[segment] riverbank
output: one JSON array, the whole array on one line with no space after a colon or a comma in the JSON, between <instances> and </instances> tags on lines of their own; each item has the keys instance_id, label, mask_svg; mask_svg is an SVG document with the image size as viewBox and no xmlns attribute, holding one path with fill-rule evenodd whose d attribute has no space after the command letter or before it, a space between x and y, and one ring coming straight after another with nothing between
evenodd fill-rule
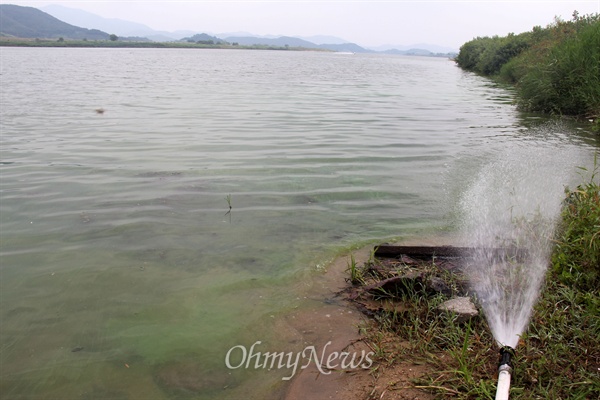
<instances>
[{"instance_id":1,"label":"riverbank","mask_svg":"<svg viewBox=\"0 0 600 400\"><path fill-rule=\"evenodd\" d=\"M373 365L369 370L337 371L330 375L321 375L314 365L300 373L288 388L285 399L292 400L305 398L358 399L415 399L452 398L471 399L492 398L496 388L498 349L483 313L464 321L453 314L439 313L438 306L449 297L447 293L426 294L421 287L412 286L391 294L389 286L374 299L357 302L363 312L362 318L334 318L330 324L320 324L318 318L312 328L328 334L320 337L319 345L328 340L335 340L335 349L373 350ZM588 181L567 193L552 263L546 275L546 281L528 328L519 341L514 360L511 395L512 399L549 398L595 398L600 396L600 382L597 378L600 370L600 355L598 311L600 307L599 280L600 240L596 223L600 218L600 186L594 181L597 176L595 168ZM373 280L381 279L386 272L397 275L399 270L415 264L408 258L397 259L392 267L373 257L372 246L336 260L327 271L325 281L352 281L337 293L346 293L346 301L367 288L384 289L381 285L372 285ZM460 291L466 280L458 271L447 270L442 275L445 285L452 292ZM429 239L401 243L407 245L458 245L446 239ZM420 274L431 274L431 265L422 267Z\"/></svg>"},{"instance_id":2,"label":"riverbank","mask_svg":"<svg viewBox=\"0 0 600 400\"><path fill-rule=\"evenodd\" d=\"M372 262L374 246L370 245L350 254L338 257L311 289L317 297L336 298L327 308L319 307L318 311L304 311L292 313L285 320L300 332L308 333L305 344L314 345L318 350L327 347L327 354L346 352L353 354L370 353L373 363L369 368L337 369L319 369L313 361L306 369L302 369L286 388L284 398L288 400L313 399L342 399L353 400L376 399L418 399L425 400L434 399L435 395L414 383L421 380L432 372L431 366L404 350L398 352L398 346L403 349L409 349L411 344L379 326L377 322L363 313L354 302L350 301L349 268L353 265L364 266ZM406 245L449 245L449 238L436 237L401 241Z\"/></svg>"},{"instance_id":3,"label":"riverbank","mask_svg":"<svg viewBox=\"0 0 600 400\"><path fill-rule=\"evenodd\" d=\"M600 133L600 76L597 69L600 64L600 14L581 16L575 11L570 21L556 20L545 28L537 26L530 31L516 35L510 34L504 37L478 37L464 44L455 60L459 67L515 86L517 94L517 104L523 111L540 112L555 115L568 115L586 119L593 123L596 131Z\"/></svg>"}]
</instances>

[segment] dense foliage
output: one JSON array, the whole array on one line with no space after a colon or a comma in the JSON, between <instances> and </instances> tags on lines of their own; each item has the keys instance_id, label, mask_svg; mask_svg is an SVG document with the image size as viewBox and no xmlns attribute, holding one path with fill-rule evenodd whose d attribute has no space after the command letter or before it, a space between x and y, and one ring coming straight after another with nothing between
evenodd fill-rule
<instances>
[{"instance_id":1,"label":"dense foliage","mask_svg":"<svg viewBox=\"0 0 600 400\"><path fill-rule=\"evenodd\" d=\"M557 19L545 28L537 26L530 31L516 35L512 33L505 37L478 37L464 44L456 58L456 62L461 68L488 76L493 76L503 81L516 84L519 105L523 110L544 112L554 114L584 116L590 118L600 118L600 14L581 16L575 11L572 21L564 21Z\"/></svg>"}]
</instances>

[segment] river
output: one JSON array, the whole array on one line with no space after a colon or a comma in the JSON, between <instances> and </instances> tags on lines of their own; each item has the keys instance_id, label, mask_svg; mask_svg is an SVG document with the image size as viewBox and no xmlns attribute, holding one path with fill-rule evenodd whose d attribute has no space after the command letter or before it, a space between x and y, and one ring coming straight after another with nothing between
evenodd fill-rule
<instances>
[{"instance_id":1,"label":"river","mask_svg":"<svg viewBox=\"0 0 600 400\"><path fill-rule=\"evenodd\" d=\"M259 398L267 385L282 385L278 371L227 370L224 360L229 348L261 340L273 349L285 349L286 342L277 331L277 319L305 303L298 282L310 285L336 256L366 244L406 238L452 235L460 224L460 200L467 186L488 163L507 154L536 157L535 168L568 172L560 185L577 184L576 166L589 166L599 140L577 124L520 113L512 103L512 92L481 77L462 71L449 59L368 54L246 50L1 48L0 163L0 300L1 351L0 392L10 399L101 399L239 398ZM267 382L261 388L250 382L258 379Z\"/></svg>"}]
</instances>

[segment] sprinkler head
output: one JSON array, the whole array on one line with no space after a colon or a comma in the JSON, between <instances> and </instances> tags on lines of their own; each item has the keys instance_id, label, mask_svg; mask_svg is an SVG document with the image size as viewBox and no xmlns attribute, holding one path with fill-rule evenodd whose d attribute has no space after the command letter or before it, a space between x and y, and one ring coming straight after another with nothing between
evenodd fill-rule
<instances>
[{"instance_id":1,"label":"sprinkler head","mask_svg":"<svg viewBox=\"0 0 600 400\"><path fill-rule=\"evenodd\" d=\"M514 355L515 355L515 351L512 347L508 346L504 346L499 350L500 356L499 368L502 368L503 366L507 366L512 369L512 364L511 360Z\"/></svg>"}]
</instances>

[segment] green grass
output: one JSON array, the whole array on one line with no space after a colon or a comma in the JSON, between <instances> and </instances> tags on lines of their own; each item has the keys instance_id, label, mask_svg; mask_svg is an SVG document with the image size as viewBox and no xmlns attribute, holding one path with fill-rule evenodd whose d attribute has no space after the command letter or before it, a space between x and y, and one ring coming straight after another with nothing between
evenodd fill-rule
<instances>
[{"instance_id":1,"label":"green grass","mask_svg":"<svg viewBox=\"0 0 600 400\"><path fill-rule=\"evenodd\" d=\"M353 254L350 254L350 261L347 265L346 272L348 272L350 276L349 282L354 285L364 284L363 274L362 269L360 269Z\"/></svg>"},{"instance_id":2,"label":"green grass","mask_svg":"<svg viewBox=\"0 0 600 400\"><path fill-rule=\"evenodd\" d=\"M522 337L516 350L510 393L511 399L600 399L600 187L596 181L597 163L590 179L573 190L567 190L562 216L552 260L552 267L548 269L545 286L535 307L529 328ZM499 350L484 317L477 317L466 323L458 323L455 316L437 313L436 307L447 298L441 294L426 296L417 290L410 290L393 299L404 306L398 311L377 313L371 322L362 328L367 342L376 352L377 369L410 360L429 365L429 372L414 382L414 387L434 394L436 398L491 399L495 396ZM372 259L362 267L354 266L354 273L364 281L378 260ZM463 277L447 277L459 284Z\"/></svg>"},{"instance_id":3,"label":"green grass","mask_svg":"<svg viewBox=\"0 0 600 400\"><path fill-rule=\"evenodd\" d=\"M553 256L553 270L557 278L565 284L573 286L584 292L597 292L600 285L600 187L594 180L597 176L599 166L597 156L596 156L594 169L588 182L582 184L573 190L566 189L566 199L562 214L562 222L559 235L557 239L556 250Z\"/></svg>"}]
</instances>

